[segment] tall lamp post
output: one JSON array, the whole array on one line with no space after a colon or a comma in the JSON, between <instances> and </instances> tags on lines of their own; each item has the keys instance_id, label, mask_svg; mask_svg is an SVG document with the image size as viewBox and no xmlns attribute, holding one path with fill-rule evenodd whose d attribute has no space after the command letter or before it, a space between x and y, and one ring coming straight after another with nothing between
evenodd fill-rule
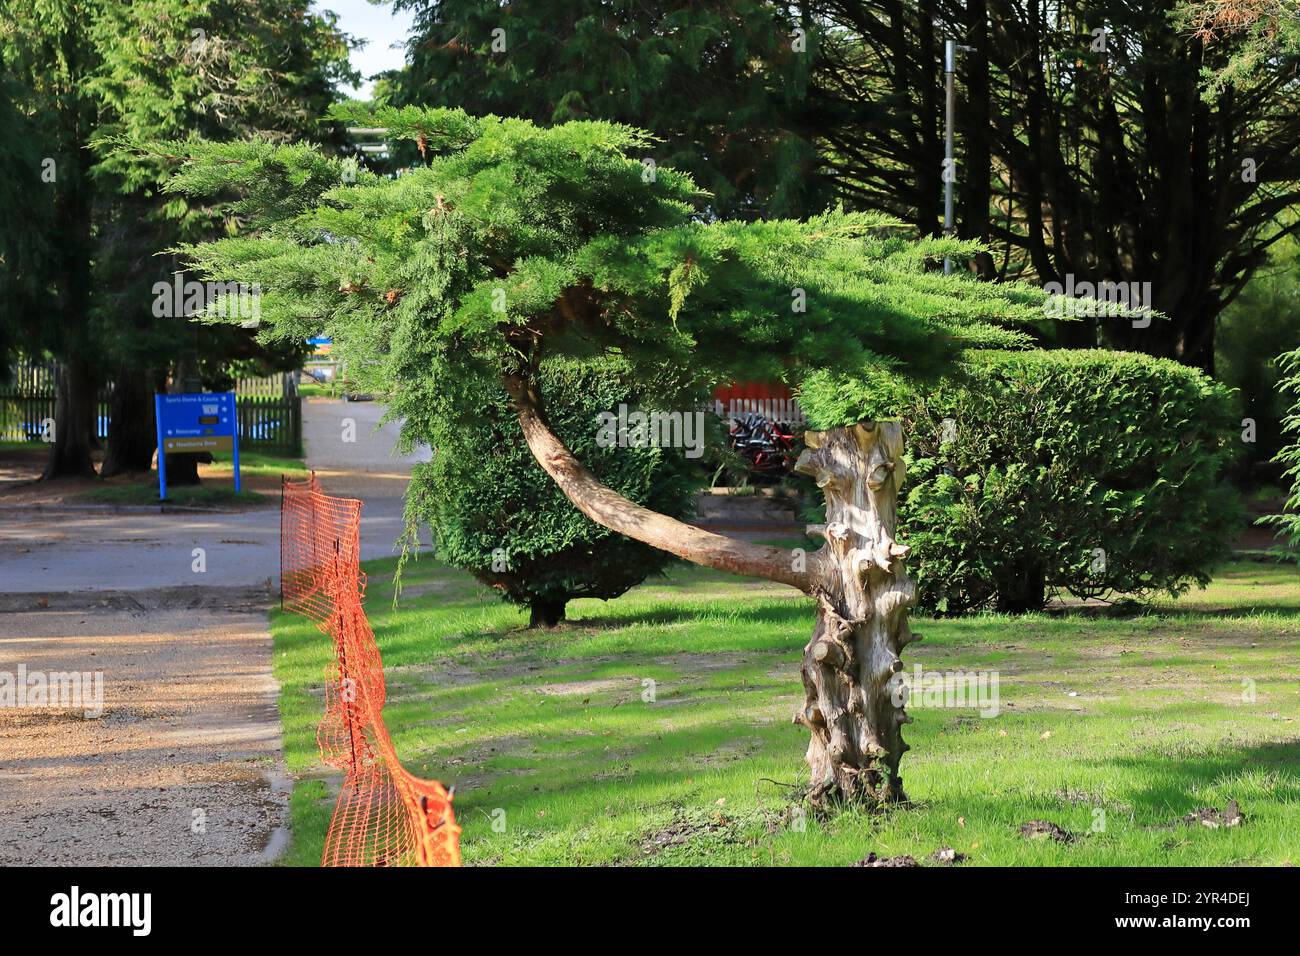
<instances>
[{"instance_id":1,"label":"tall lamp post","mask_svg":"<svg viewBox=\"0 0 1300 956\"><path fill-rule=\"evenodd\" d=\"M956 98L955 93L955 74L957 50L974 51L973 47L960 45L953 39L946 39L944 50L945 96L945 131L944 135L945 149L944 174L944 236L952 236L955 232L955 220L953 186L955 179L954 136ZM951 275L953 268L953 260L945 256L944 265L944 274Z\"/></svg>"}]
</instances>

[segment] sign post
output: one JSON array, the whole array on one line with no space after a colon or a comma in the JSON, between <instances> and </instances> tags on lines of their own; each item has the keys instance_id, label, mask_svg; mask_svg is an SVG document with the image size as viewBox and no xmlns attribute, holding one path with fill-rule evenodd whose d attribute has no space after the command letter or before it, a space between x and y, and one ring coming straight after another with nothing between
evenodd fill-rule
<instances>
[{"instance_id":1,"label":"sign post","mask_svg":"<svg viewBox=\"0 0 1300 956\"><path fill-rule=\"evenodd\" d=\"M232 393L204 393L156 394L155 399L160 500L166 499L166 478L165 457L167 453L207 452L230 451L233 457L235 493L240 492L240 471L236 395Z\"/></svg>"}]
</instances>

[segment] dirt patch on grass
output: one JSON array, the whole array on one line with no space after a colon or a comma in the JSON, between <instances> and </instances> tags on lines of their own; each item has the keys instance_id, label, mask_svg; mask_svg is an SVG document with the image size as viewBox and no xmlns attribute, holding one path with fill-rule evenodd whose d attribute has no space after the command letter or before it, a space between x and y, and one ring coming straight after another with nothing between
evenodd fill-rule
<instances>
[{"instance_id":1,"label":"dirt patch on grass","mask_svg":"<svg viewBox=\"0 0 1300 956\"><path fill-rule=\"evenodd\" d=\"M872 851L867 857L852 864L855 867L886 867L890 868L897 867L911 868L919 866L915 858L909 855L903 855L891 857L879 857Z\"/></svg>"},{"instance_id":2,"label":"dirt patch on grass","mask_svg":"<svg viewBox=\"0 0 1300 956\"><path fill-rule=\"evenodd\" d=\"M1050 840L1065 844L1072 843L1077 839L1076 835L1049 821L1039 820L1031 820L1019 826L1019 832L1022 837L1029 840Z\"/></svg>"},{"instance_id":3,"label":"dirt patch on grass","mask_svg":"<svg viewBox=\"0 0 1300 956\"><path fill-rule=\"evenodd\" d=\"M1183 826L1213 829L1228 828L1239 826L1245 821L1245 816L1240 809L1236 799L1229 801L1222 810L1214 808L1202 808L1192 811L1179 819L1163 825L1160 829L1168 829Z\"/></svg>"},{"instance_id":4,"label":"dirt patch on grass","mask_svg":"<svg viewBox=\"0 0 1300 956\"><path fill-rule=\"evenodd\" d=\"M693 841L707 838L714 841L737 842L734 831L735 821L720 810L712 812L679 808L667 825L646 835L641 842L642 853L646 856L654 856L672 847L685 845Z\"/></svg>"},{"instance_id":5,"label":"dirt patch on grass","mask_svg":"<svg viewBox=\"0 0 1300 956\"><path fill-rule=\"evenodd\" d=\"M696 763L706 767L718 767L748 759L761 750L765 742L760 738L741 738L729 741L707 754L701 756Z\"/></svg>"},{"instance_id":6,"label":"dirt patch on grass","mask_svg":"<svg viewBox=\"0 0 1300 956\"><path fill-rule=\"evenodd\" d=\"M625 690L633 686L640 686L640 682L635 678L622 678L599 679L549 683L537 687L538 692L548 696L588 696L609 691Z\"/></svg>"}]
</instances>

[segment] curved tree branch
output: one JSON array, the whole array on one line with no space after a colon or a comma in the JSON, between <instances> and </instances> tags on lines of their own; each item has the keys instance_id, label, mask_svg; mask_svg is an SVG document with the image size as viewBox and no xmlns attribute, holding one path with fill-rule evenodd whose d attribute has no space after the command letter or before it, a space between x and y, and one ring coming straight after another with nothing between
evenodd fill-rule
<instances>
[{"instance_id":1,"label":"curved tree branch","mask_svg":"<svg viewBox=\"0 0 1300 956\"><path fill-rule=\"evenodd\" d=\"M602 484L589 469L582 465L546 423L540 393L522 374L505 374L502 382L515 405L525 440L537 461L579 510L600 525L691 562L729 572L769 579L811 594L821 553L803 556L791 550L761 546L706 531L644 507Z\"/></svg>"}]
</instances>

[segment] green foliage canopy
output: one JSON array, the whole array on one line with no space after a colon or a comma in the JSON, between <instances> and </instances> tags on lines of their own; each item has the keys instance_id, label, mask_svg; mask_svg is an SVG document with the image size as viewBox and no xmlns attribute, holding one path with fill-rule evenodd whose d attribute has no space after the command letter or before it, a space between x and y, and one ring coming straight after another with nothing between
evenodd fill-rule
<instances>
[{"instance_id":1,"label":"green foliage canopy","mask_svg":"<svg viewBox=\"0 0 1300 956\"><path fill-rule=\"evenodd\" d=\"M824 208L829 191L810 138L799 134L786 114L807 118L806 86L812 60L807 39L794 29L801 18L788 7L760 0L699 3L695 0L532 0L528 3L501 4L491 0L397 0L416 14L414 33L408 45L408 67L392 76L392 102L515 116L546 124L593 118L626 123L652 131L658 139L639 148L637 157L685 171L711 193L710 210L721 217L798 216Z\"/></svg>"},{"instance_id":2,"label":"green foliage canopy","mask_svg":"<svg viewBox=\"0 0 1300 956\"><path fill-rule=\"evenodd\" d=\"M942 372L968 348L1022 348L1030 336L1013 325L1041 319L1043 295L1026 287L982 283L934 270L936 259L974 255L973 244L945 239L909 240L878 215L832 211L805 221L707 222L698 213L705 196L687 175L661 166L650 176L638 158L649 134L612 122L579 121L544 129L524 120L474 116L450 109L385 108L371 114L353 105L337 111L341 118L387 128L390 136L417 142L428 162L393 180L358 172L305 146L235 143L169 144L155 150L185 155L168 189L189 194L234 194L229 210L248 227L245 235L187 247L188 256L212 278L259 284L265 336L296 338L323 331L332 336L360 382L389 394L394 414L417 415L457 378L469 375L531 374L542 355L582 357L618 351L647 380L667 364L712 382L768 376L798 382L809 369L873 367L912 377Z\"/></svg>"}]
</instances>

